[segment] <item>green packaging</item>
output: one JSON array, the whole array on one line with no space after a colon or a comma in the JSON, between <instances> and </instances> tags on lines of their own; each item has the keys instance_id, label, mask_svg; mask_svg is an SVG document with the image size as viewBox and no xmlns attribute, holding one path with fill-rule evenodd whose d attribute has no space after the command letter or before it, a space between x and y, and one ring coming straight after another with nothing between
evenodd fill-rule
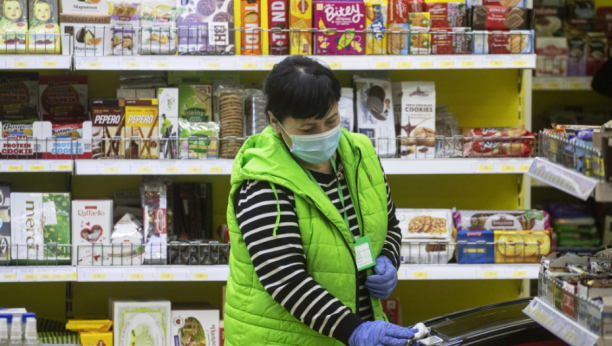
<instances>
[{"instance_id":1,"label":"green packaging","mask_svg":"<svg viewBox=\"0 0 612 346\"><path fill-rule=\"evenodd\" d=\"M212 89L211 85L179 85L179 118L184 119L190 122L199 123L204 123L212 121Z\"/></svg>"},{"instance_id":2,"label":"green packaging","mask_svg":"<svg viewBox=\"0 0 612 346\"><path fill-rule=\"evenodd\" d=\"M217 124L212 122L204 123L193 123L183 119L179 119L179 125L181 129L180 158L183 159L217 159L219 128Z\"/></svg>"}]
</instances>

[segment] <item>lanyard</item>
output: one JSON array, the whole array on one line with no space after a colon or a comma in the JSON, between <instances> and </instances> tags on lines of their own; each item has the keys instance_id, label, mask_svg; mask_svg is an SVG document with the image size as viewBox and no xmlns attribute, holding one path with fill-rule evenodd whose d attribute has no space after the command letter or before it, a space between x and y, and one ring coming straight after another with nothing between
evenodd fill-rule
<instances>
[{"instance_id":1,"label":"lanyard","mask_svg":"<svg viewBox=\"0 0 612 346\"><path fill-rule=\"evenodd\" d=\"M350 232L350 228L348 219L344 202L343 192L341 187L340 180L337 174L336 165L333 156L330 160L333 168L334 173L336 176L337 184L337 188L339 199L344 211L343 216L344 222L347 228ZM302 167L308 176L315 184L324 195L329 199L329 197L314 178L309 170L303 167Z\"/></svg>"}]
</instances>

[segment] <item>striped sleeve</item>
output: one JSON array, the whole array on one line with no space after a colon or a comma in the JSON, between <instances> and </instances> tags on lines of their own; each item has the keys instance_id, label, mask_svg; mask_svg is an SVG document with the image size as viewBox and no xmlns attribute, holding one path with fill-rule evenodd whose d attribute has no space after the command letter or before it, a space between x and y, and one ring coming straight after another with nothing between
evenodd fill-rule
<instances>
[{"instance_id":1,"label":"striped sleeve","mask_svg":"<svg viewBox=\"0 0 612 346\"><path fill-rule=\"evenodd\" d=\"M397 269L399 269L400 263L401 237L401 231L399 227L399 222L396 217L395 206L392 200L390 189L386 176L385 177L385 182L387 191L388 209L388 223L387 236L381 252L381 255L387 256L392 262Z\"/></svg>"},{"instance_id":2,"label":"striped sleeve","mask_svg":"<svg viewBox=\"0 0 612 346\"><path fill-rule=\"evenodd\" d=\"M262 285L274 300L281 305L292 315L315 331L337 339L347 345L351 334L364 321L315 281L307 272L306 258L302 246L302 241L297 218L293 192L275 184L276 196L269 182L252 180L243 182L240 192L240 197L236 210L237 220L256 272ZM274 230L278 214L277 202L280 207L280 217L275 237Z\"/></svg>"}]
</instances>

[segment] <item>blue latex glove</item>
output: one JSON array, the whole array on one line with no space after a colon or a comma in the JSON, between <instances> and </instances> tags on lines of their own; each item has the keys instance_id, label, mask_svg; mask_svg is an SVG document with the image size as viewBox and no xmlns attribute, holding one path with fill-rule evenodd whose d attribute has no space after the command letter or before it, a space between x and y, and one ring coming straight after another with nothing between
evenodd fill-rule
<instances>
[{"instance_id":1,"label":"blue latex glove","mask_svg":"<svg viewBox=\"0 0 612 346\"><path fill-rule=\"evenodd\" d=\"M374 268L375 275L372 275L367 278L366 287L369 291L371 295L381 299L387 299L395 288L398 280L397 271L390 259L385 256L379 256L376 260L376 264Z\"/></svg>"},{"instance_id":2,"label":"blue latex glove","mask_svg":"<svg viewBox=\"0 0 612 346\"><path fill-rule=\"evenodd\" d=\"M354 331L349 339L349 346L402 346L407 345L408 339L412 339L418 330L398 326L388 322L380 321L375 321L371 322L367 321L358 326Z\"/></svg>"}]
</instances>

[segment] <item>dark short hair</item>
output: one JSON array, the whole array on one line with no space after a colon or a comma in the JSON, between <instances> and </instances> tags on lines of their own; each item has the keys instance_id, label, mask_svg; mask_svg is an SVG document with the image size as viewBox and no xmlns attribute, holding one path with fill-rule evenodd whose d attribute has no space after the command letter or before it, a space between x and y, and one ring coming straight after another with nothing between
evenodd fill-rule
<instances>
[{"instance_id":1,"label":"dark short hair","mask_svg":"<svg viewBox=\"0 0 612 346\"><path fill-rule=\"evenodd\" d=\"M288 117L299 119L315 118L319 119L323 118L340 98L341 92L341 85L330 69L310 58L303 56L290 56L274 66L264 83L264 92L267 96L266 115L270 112L281 122Z\"/></svg>"}]
</instances>

